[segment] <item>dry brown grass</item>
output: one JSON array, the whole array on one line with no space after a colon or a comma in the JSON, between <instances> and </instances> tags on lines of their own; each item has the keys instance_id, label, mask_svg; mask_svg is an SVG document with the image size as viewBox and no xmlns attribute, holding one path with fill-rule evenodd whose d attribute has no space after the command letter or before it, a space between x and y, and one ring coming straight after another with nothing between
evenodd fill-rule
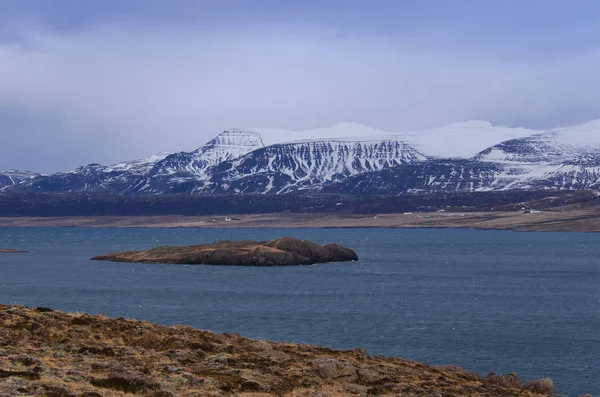
<instances>
[{"instance_id":1,"label":"dry brown grass","mask_svg":"<svg viewBox=\"0 0 600 397\"><path fill-rule=\"evenodd\" d=\"M0 306L0 396L36 395L60 397L165 396L248 396L325 397L348 396L535 396L532 392L519 390L520 382L516 376L503 377L495 375L485 378L457 367L431 367L421 363L396 358L370 357L362 350L338 351L322 347L250 340L235 334L217 334L184 326L166 327L122 318L112 319L106 317L64 313L45 308L32 309L20 306Z\"/></svg>"}]
</instances>

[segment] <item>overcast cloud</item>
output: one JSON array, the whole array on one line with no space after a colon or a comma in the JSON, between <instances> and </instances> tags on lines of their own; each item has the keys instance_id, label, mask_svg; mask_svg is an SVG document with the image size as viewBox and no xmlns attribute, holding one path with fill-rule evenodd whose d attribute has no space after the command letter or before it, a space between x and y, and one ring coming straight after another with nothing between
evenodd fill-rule
<instances>
[{"instance_id":1,"label":"overcast cloud","mask_svg":"<svg viewBox=\"0 0 600 397\"><path fill-rule=\"evenodd\" d=\"M15 168L46 172L66 170L92 162L108 163L150 155L155 152L193 150L227 127L271 127L297 130L325 126L348 120L388 131L416 130L464 120L485 119L497 124L535 128L562 126L600 118L600 47L599 6L594 0L575 2L554 1L500 2L458 1L399 2L393 1L312 1L300 2L252 1L55 1L0 0L0 135L0 169Z\"/></svg>"}]
</instances>

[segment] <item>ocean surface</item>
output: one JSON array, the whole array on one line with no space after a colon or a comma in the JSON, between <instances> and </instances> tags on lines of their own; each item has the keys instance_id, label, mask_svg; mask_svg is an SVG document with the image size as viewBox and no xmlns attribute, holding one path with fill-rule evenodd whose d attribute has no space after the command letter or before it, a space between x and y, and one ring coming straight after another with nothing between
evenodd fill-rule
<instances>
[{"instance_id":1,"label":"ocean surface","mask_svg":"<svg viewBox=\"0 0 600 397\"><path fill-rule=\"evenodd\" d=\"M363 347L371 354L399 356L432 364L456 364L481 374L517 372L523 381L548 376L554 380L556 393L568 396L600 392L600 234L564 233L523 233L519 232L433 229L174 229L0 228L0 247L29 250L24 254L0 254L0 303L52 307L64 310L142 319L166 325L184 324L215 331L238 333L251 338L323 345L343 349ZM357 250L359 262L270 268L128 264L90 261L91 256L121 250L150 248L159 245L187 245L226 239L268 239L281 236L297 237L322 243L336 242Z\"/></svg>"}]
</instances>

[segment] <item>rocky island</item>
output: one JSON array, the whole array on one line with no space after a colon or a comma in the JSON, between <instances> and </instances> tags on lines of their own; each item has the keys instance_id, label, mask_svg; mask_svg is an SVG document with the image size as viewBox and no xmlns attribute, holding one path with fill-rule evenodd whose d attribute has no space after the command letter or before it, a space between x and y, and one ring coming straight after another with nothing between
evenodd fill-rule
<instances>
[{"instance_id":1,"label":"rocky island","mask_svg":"<svg viewBox=\"0 0 600 397\"><path fill-rule=\"evenodd\" d=\"M3 253L22 253L26 252L26 251L11 249L4 248L0 248L0 254Z\"/></svg>"},{"instance_id":2,"label":"rocky island","mask_svg":"<svg viewBox=\"0 0 600 397\"><path fill-rule=\"evenodd\" d=\"M273 396L289 397L390 396L554 396L552 381L548 379L536 380L523 384L516 374L500 375L492 373L484 377L455 366L432 366L402 359L368 355L363 349L340 351L322 347L247 339L237 334L217 334L185 326L168 327L122 318L111 319L102 315L70 314L43 307L33 308L0 305L0 396L102 397L133 396L175 397L200 396L206 397L229 396L264 397Z\"/></svg>"},{"instance_id":3,"label":"rocky island","mask_svg":"<svg viewBox=\"0 0 600 397\"><path fill-rule=\"evenodd\" d=\"M143 251L127 251L93 257L92 260L105 260L119 262L175 264L235 265L244 266L274 266L307 265L318 263L350 261L358 260L357 254L352 250L333 243L321 245L308 241L291 238L279 238L265 242L249 241L221 241L210 244L177 247L165 246Z\"/></svg>"}]
</instances>

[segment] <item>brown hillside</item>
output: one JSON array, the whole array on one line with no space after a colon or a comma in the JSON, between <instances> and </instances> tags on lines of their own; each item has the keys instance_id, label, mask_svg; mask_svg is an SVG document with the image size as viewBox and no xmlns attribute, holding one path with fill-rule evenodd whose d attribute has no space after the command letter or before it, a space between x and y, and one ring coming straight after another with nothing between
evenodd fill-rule
<instances>
[{"instance_id":1,"label":"brown hillside","mask_svg":"<svg viewBox=\"0 0 600 397\"><path fill-rule=\"evenodd\" d=\"M540 393L522 390L518 377L513 374L506 377L492 374L485 378L457 367L431 367L421 363L395 358L369 357L364 350L338 351L321 347L252 340L233 334L217 334L184 326L167 327L127 319L64 313L46 308L31 309L26 307L0 305L0 396L15 396L94 397L103 396L253 396L323 397L346 396L520 396L551 395L551 380L534 382L527 387Z\"/></svg>"}]
</instances>

